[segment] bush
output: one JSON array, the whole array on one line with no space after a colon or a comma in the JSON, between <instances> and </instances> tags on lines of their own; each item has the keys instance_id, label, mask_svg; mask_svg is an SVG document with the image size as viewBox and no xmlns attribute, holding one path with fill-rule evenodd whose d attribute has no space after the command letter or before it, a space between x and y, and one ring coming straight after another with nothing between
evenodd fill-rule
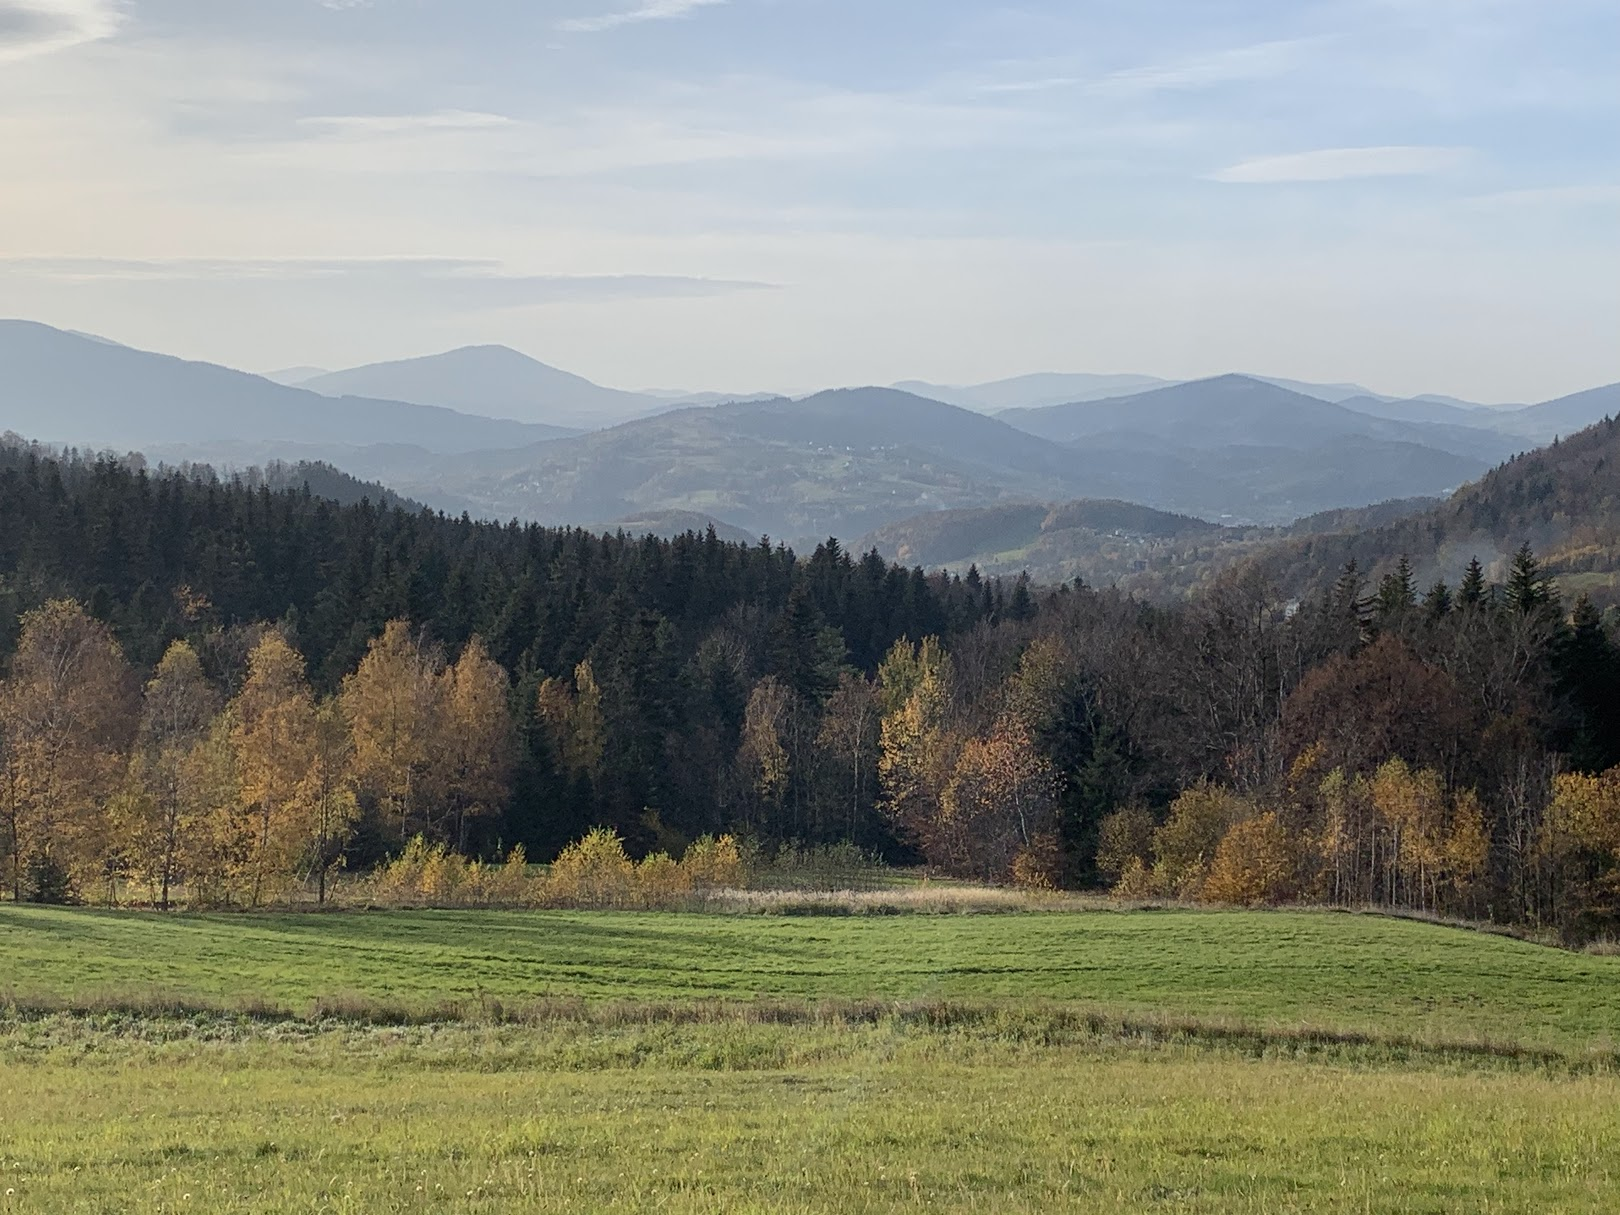
<instances>
[{"instance_id":1,"label":"bush","mask_svg":"<svg viewBox=\"0 0 1620 1215\"><path fill-rule=\"evenodd\" d=\"M1051 891L1057 889L1061 882L1065 858L1060 838L1054 833L1044 833L1037 836L1028 847L1022 849L1015 855L1011 868L1011 875L1014 885L1029 890Z\"/></svg>"},{"instance_id":2,"label":"bush","mask_svg":"<svg viewBox=\"0 0 1620 1215\"><path fill-rule=\"evenodd\" d=\"M739 842L732 835L718 837L704 836L688 847L680 865L685 872L690 888L701 890L732 889L746 888L750 883L749 868L744 859Z\"/></svg>"},{"instance_id":3,"label":"bush","mask_svg":"<svg viewBox=\"0 0 1620 1215\"><path fill-rule=\"evenodd\" d=\"M1273 812L1267 812L1231 827L1218 847L1202 889L1202 898L1209 902L1248 906L1286 902L1297 894L1297 861L1289 833Z\"/></svg>"},{"instance_id":4,"label":"bush","mask_svg":"<svg viewBox=\"0 0 1620 1215\"><path fill-rule=\"evenodd\" d=\"M531 872L522 846L514 848L502 865L468 860L441 843L431 844L417 836L400 855L359 884L365 898L374 903L401 906L538 906L587 909L682 908L717 891L748 888L750 873L739 842L731 836L701 838L690 846L680 862L664 852L653 853L638 864L630 860L621 837L611 829L597 828L563 850L543 876Z\"/></svg>"},{"instance_id":5,"label":"bush","mask_svg":"<svg viewBox=\"0 0 1620 1215\"><path fill-rule=\"evenodd\" d=\"M419 835L409 843L403 853L373 874L362 886L370 901L394 905L468 906L523 906L534 902L537 882L530 875L523 847L515 847L502 865L489 865L467 859L441 843L430 845Z\"/></svg>"},{"instance_id":6,"label":"bush","mask_svg":"<svg viewBox=\"0 0 1620 1215\"><path fill-rule=\"evenodd\" d=\"M549 904L597 908L620 907L635 903L635 867L625 851L623 840L616 831L604 828L592 829L582 840L566 847L551 867L545 886L546 900Z\"/></svg>"},{"instance_id":7,"label":"bush","mask_svg":"<svg viewBox=\"0 0 1620 1215\"><path fill-rule=\"evenodd\" d=\"M1156 823L1151 811L1139 805L1132 805L1105 816L1100 825L1096 865L1101 877L1112 884L1121 881L1133 860L1143 867L1150 857Z\"/></svg>"}]
</instances>

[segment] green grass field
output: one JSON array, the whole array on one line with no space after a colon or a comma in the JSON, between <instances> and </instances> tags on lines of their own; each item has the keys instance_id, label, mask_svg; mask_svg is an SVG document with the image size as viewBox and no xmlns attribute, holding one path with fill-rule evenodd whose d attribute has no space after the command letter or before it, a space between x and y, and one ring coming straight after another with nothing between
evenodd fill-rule
<instances>
[{"instance_id":1,"label":"green grass field","mask_svg":"<svg viewBox=\"0 0 1620 1215\"><path fill-rule=\"evenodd\" d=\"M319 997L356 996L420 1008L489 996L512 1004L572 995L594 999L820 999L1076 1001L1112 1009L1447 1038L1485 1038L1580 1049L1620 1047L1620 958L1572 954L1505 938L1403 920L1323 913L1183 912L867 917L718 916L579 912L398 912L326 915L164 917L0 906L0 994L82 996L152 992L229 1002L247 997L304 1010Z\"/></svg>"},{"instance_id":2,"label":"green grass field","mask_svg":"<svg viewBox=\"0 0 1620 1215\"><path fill-rule=\"evenodd\" d=\"M1620 1210L1620 959L1569 954L1493 936L1377 917L1306 913L1109 913L831 918L466 912L173 918L0 906L0 1016L0 1212L752 1211L1609 1212ZM464 1016L393 1025L310 1017L316 1000L336 997L418 1010L459 1003ZM291 1011L284 1017L227 1012L250 998ZM155 992L194 1010L132 1011ZM493 1001L540 1010L521 1020L492 1017ZM1361 1037L1301 1034L1300 1026L1359 1031Z\"/></svg>"}]
</instances>

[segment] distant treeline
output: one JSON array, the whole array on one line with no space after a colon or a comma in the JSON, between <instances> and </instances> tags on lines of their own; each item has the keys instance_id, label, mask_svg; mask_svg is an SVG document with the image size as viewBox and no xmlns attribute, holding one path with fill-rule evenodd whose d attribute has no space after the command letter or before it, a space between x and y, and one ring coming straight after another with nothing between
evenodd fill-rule
<instances>
[{"instance_id":1,"label":"distant treeline","mask_svg":"<svg viewBox=\"0 0 1620 1215\"><path fill-rule=\"evenodd\" d=\"M114 460L55 460L24 448L0 454L0 559L9 662L1 845L20 888L73 884L87 897L120 873L151 885L185 771L235 850L209 852L187 883L249 901L279 880L316 881L336 863L368 867L420 836L493 861L519 843L543 860L596 825L618 830L633 854L680 853L698 838L733 833L770 845L843 841L973 878L1071 886L1115 885L1134 897L1397 906L1546 926L1583 938L1620 927L1620 648L1588 602L1566 603L1527 546L1498 586L1475 564L1458 586L1416 587L1405 563L1370 588L1352 566L1323 594L1284 603L1258 570L1231 573L1183 607L1158 607L1109 591L922 575L825 544L809 557L692 534L672 541L478 523L185 476L152 475ZM279 777L264 756L298 757Z\"/></svg>"}]
</instances>

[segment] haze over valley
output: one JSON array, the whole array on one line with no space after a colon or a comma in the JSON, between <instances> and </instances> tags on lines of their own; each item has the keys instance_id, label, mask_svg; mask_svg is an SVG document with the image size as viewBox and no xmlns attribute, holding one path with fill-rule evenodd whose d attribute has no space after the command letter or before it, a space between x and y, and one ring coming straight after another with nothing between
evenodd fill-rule
<instances>
[{"instance_id":1,"label":"haze over valley","mask_svg":"<svg viewBox=\"0 0 1620 1215\"><path fill-rule=\"evenodd\" d=\"M448 513L553 524L668 531L709 524L807 547L832 534L850 543L916 519L965 511L1091 499L1127 502L1232 528L1287 525L1306 516L1389 501L1444 496L1512 456L1620 411L1620 385L1516 409L1383 396L1355 385L1317 385L1235 374L1179 384L1138 376L1041 373L986 385L947 389L912 380L897 388L835 388L794 398L756 394L644 394L605 388L503 347L478 347L350 371L282 373L272 378L175 358L23 321L0 322L0 427L43 442L143 452L152 461L207 463L226 471L283 462L321 461ZM929 564L994 557L900 543L892 555ZM1036 573L1054 577L1062 566L1037 562Z\"/></svg>"}]
</instances>

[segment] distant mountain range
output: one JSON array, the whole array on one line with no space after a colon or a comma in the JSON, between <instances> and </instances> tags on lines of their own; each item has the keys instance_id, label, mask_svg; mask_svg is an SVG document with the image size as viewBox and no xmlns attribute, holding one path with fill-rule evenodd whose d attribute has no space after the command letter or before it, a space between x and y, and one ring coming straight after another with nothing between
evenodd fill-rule
<instances>
[{"instance_id":1,"label":"distant mountain range","mask_svg":"<svg viewBox=\"0 0 1620 1215\"><path fill-rule=\"evenodd\" d=\"M665 403L636 393L606 388L502 346L478 346L458 349L442 354L319 374L300 382L299 386L329 396L358 396L405 401L527 423L586 430L629 420L658 410Z\"/></svg>"},{"instance_id":2,"label":"distant mountain range","mask_svg":"<svg viewBox=\"0 0 1620 1215\"><path fill-rule=\"evenodd\" d=\"M961 390L918 384L936 395L881 388L834 389L801 399L634 393L605 388L502 347L472 347L436 356L334 372L291 367L270 378L151 353L26 322L0 322L0 428L41 440L143 450L152 458L245 468L280 461L324 462L441 510L562 524L681 526L689 520L797 542L861 536L922 514L1018 506L1027 532L1028 503L1102 498L1244 529L1381 501L1446 495L1516 453L1620 411L1620 384L1521 409L1490 409L1442 398L1392 401L1354 385L1306 385L1238 374L1179 384L1138 376L1029 376ZM624 419L586 433L559 423Z\"/></svg>"},{"instance_id":3,"label":"distant mountain range","mask_svg":"<svg viewBox=\"0 0 1620 1215\"><path fill-rule=\"evenodd\" d=\"M1490 430L1374 416L1246 376L1228 375L1208 380L1159 388L1128 397L1001 412L997 418L1035 435L1068 445L1097 439L1140 441L1198 451L1237 446L1309 448L1347 437L1379 442L1413 445L1492 464L1516 451L1513 441Z\"/></svg>"},{"instance_id":4,"label":"distant mountain range","mask_svg":"<svg viewBox=\"0 0 1620 1215\"><path fill-rule=\"evenodd\" d=\"M1514 449L1501 435L1375 419L1264 384L1235 378L1215 391L1216 410L1195 386L1155 390L1144 398L1055 409L1096 410L1105 424L1031 434L1006 420L890 389L835 390L798 401L785 399L676 410L590 434L514 451L437 459L423 480L393 478L367 463L357 469L428 501L436 483L492 515L565 522L674 510L699 512L753 532L796 541L855 536L915 514L1020 501L1105 497L1204 518L1242 523L1281 523L1325 509L1391 498L1445 493L1485 471ZM1303 420L1286 425L1289 409L1299 409ZM1261 401L1245 413L1245 397Z\"/></svg>"},{"instance_id":5,"label":"distant mountain range","mask_svg":"<svg viewBox=\"0 0 1620 1215\"><path fill-rule=\"evenodd\" d=\"M320 394L211 364L186 361L24 321L0 321L0 426L32 439L97 447L142 448L172 443L259 442L337 447L372 444L384 439L436 453L456 453L529 444L574 433L563 428L493 419L415 403L354 397L332 400Z\"/></svg>"}]
</instances>

